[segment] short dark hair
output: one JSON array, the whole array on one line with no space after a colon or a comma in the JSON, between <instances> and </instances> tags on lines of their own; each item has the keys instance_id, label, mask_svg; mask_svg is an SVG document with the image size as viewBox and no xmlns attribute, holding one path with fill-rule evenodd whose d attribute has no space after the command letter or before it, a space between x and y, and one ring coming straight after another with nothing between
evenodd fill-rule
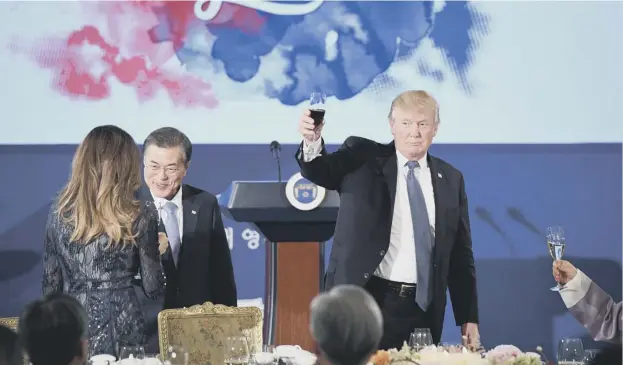
<instances>
[{"instance_id":1,"label":"short dark hair","mask_svg":"<svg viewBox=\"0 0 623 365\"><path fill-rule=\"evenodd\" d=\"M33 365L67 365L77 356L83 356L82 340L86 339L88 326L87 316L83 306L74 298L64 293L52 293L27 305L20 318L18 326L19 343L25 351Z\"/></svg>"},{"instance_id":2,"label":"short dark hair","mask_svg":"<svg viewBox=\"0 0 623 365\"><path fill-rule=\"evenodd\" d=\"M164 127L156 130L149 134L143 144L143 154L150 145L154 145L160 148L169 148L180 147L183 152L186 164L191 161L192 153L192 144L188 137L184 133L177 129L172 127Z\"/></svg>"},{"instance_id":3,"label":"short dark hair","mask_svg":"<svg viewBox=\"0 0 623 365\"><path fill-rule=\"evenodd\" d=\"M18 336L13 330L5 326L0 325L0 365L10 365L17 364L17 340Z\"/></svg>"}]
</instances>

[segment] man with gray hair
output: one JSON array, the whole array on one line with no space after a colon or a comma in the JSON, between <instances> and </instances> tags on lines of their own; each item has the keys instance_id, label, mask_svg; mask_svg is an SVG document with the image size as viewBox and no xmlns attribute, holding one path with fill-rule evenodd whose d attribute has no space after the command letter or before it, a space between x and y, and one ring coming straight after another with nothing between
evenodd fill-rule
<instances>
[{"instance_id":1,"label":"man with gray hair","mask_svg":"<svg viewBox=\"0 0 623 365\"><path fill-rule=\"evenodd\" d=\"M311 303L311 318L310 327L312 336L320 349L321 363L328 363L332 365L359 365L366 364L371 356L377 349L383 333L383 320L380 308L372 296L363 289L354 285L339 285L328 291L317 296Z\"/></svg>"}]
</instances>

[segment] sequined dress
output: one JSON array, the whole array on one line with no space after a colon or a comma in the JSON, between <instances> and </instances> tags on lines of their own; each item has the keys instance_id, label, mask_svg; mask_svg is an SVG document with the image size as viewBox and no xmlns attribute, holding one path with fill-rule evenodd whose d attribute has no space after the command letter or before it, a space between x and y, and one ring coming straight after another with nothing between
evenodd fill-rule
<instances>
[{"instance_id":1,"label":"sequined dress","mask_svg":"<svg viewBox=\"0 0 623 365\"><path fill-rule=\"evenodd\" d=\"M117 354L119 344L140 345L146 342L145 322L141 307L132 283L133 278L139 273L146 296L153 299L163 295L166 281L161 265L158 251L157 220L145 214L138 220L137 225L139 232L135 245L119 246L107 248L107 236L102 236L86 245L70 241L72 228L56 216L54 203L48 217L44 254L43 293L64 292L76 297L86 309L89 321L88 335L90 356L101 354Z\"/></svg>"}]
</instances>

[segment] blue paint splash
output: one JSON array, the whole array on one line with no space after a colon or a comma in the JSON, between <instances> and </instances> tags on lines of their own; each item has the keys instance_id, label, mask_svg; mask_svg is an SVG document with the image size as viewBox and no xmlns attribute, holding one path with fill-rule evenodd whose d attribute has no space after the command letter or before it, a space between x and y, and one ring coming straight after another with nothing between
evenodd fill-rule
<instances>
[{"instance_id":1,"label":"blue paint splash","mask_svg":"<svg viewBox=\"0 0 623 365\"><path fill-rule=\"evenodd\" d=\"M245 83L257 76L264 57L276 53L285 63L286 67L271 74L262 74L265 95L277 99L284 105L295 105L306 100L311 92L320 90L341 100L350 99L368 87L375 80L375 88L390 87L393 81L384 75L392 63L416 53L422 39L430 37L446 56L453 72L466 92L471 88L467 75L479 37L486 33L486 17L472 9L466 2L447 2L442 11L435 13L431 1L326 1L313 13L296 16L274 15L257 11L266 21L258 32L247 32L227 23L216 25L197 20L189 28L183 44L175 50L178 58L188 70L200 73L207 68L225 73L232 82ZM153 30L152 37L156 42L170 41L169 29L176 28L175 19L171 14L156 12L161 25ZM449 75L419 60L413 66L422 75L440 83ZM207 38L217 38L212 44L201 40ZM284 75L288 82L283 83Z\"/></svg>"}]
</instances>

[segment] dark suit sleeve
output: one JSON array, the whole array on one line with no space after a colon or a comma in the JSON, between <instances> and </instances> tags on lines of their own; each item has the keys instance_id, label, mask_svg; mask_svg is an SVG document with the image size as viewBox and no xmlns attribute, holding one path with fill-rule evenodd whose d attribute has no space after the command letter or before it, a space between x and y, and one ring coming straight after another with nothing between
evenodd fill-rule
<instances>
[{"instance_id":1,"label":"dark suit sleeve","mask_svg":"<svg viewBox=\"0 0 623 365\"><path fill-rule=\"evenodd\" d=\"M464 179L461 173L460 178L459 197L460 201L459 208L459 223L453 248L451 254L448 281L448 285L455 318L457 325L461 325L467 323L478 323L477 289L476 284L476 277L472 245L471 233L468 208L468 201L465 186Z\"/></svg>"},{"instance_id":2,"label":"dark suit sleeve","mask_svg":"<svg viewBox=\"0 0 623 365\"><path fill-rule=\"evenodd\" d=\"M365 161L367 154L366 148L368 147L362 138L354 137L349 137L335 153L328 154L324 146L324 141L322 141L322 148L321 155L309 162L305 162L302 142L296 154L296 158L301 170L302 176L316 184L330 190L337 190L345 176L359 167Z\"/></svg>"},{"instance_id":3,"label":"dark suit sleeve","mask_svg":"<svg viewBox=\"0 0 623 365\"><path fill-rule=\"evenodd\" d=\"M211 290L211 302L215 304L220 304L230 306L237 306L237 292L230 250L226 236L220 209L216 199L213 203L213 214L212 229L210 247L209 277Z\"/></svg>"}]
</instances>

